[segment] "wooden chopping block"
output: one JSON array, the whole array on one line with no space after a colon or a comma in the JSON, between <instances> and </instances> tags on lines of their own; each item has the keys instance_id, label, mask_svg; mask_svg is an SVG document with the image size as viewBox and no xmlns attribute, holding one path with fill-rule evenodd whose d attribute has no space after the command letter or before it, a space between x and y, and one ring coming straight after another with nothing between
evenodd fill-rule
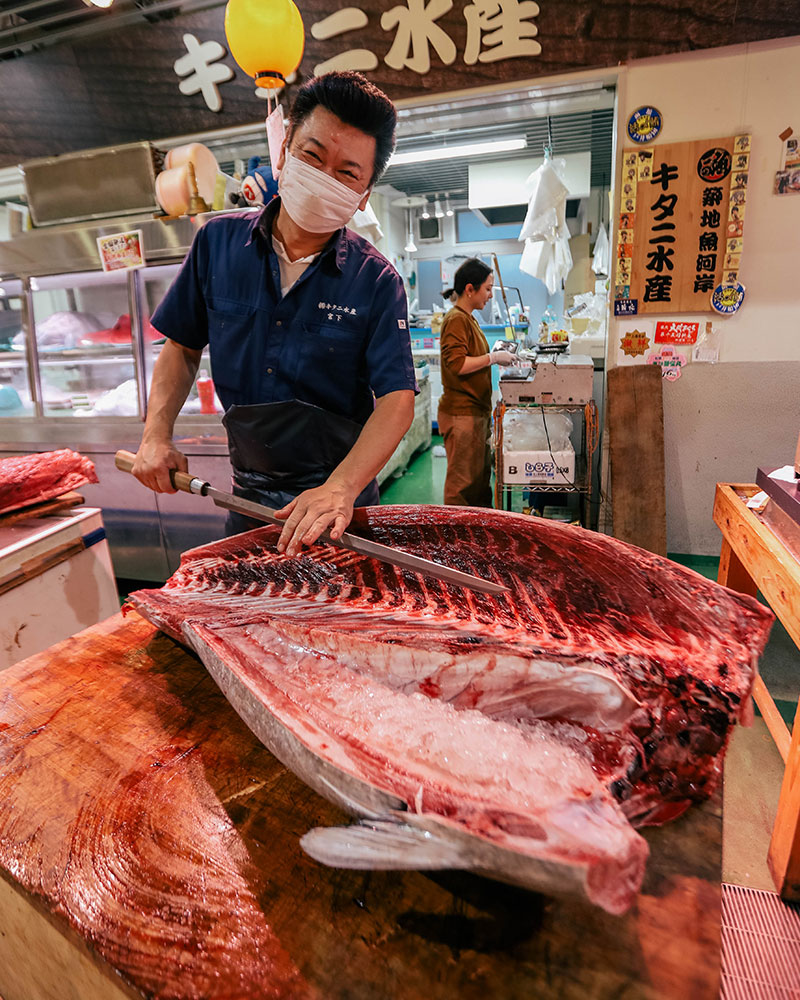
<instances>
[{"instance_id":1,"label":"wooden chopping block","mask_svg":"<svg viewBox=\"0 0 800 1000\"><path fill-rule=\"evenodd\" d=\"M463 873L363 872L327 869L304 855L297 840L312 825L341 823L344 817L287 771L243 726L198 660L136 615L112 618L5 671L0 709L0 993L5 1000L117 1000L122 998L270 1000L467 1000L548 998L715 998L719 990L719 896L721 817L718 797L666 827L647 832L651 853L645 887L631 913L618 918L576 900L547 898Z\"/></svg>"},{"instance_id":2,"label":"wooden chopping block","mask_svg":"<svg viewBox=\"0 0 800 1000\"><path fill-rule=\"evenodd\" d=\"M0 515L0 525L7 526L21 521L52 514L84 503L84 497L79 493L72 491L55 498L26 506Z\"/></svg>"}]
</instances>

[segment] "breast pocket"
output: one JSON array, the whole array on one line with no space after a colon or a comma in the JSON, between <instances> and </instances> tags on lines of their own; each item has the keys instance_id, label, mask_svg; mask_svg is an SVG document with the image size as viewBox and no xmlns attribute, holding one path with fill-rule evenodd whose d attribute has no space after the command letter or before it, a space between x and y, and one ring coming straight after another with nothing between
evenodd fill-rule
<instances>
[{"instance_id":1,"label":"breast pocket","mask_svg":"<svg viewBox=\"0 0 800 1000\"><path fill-rule=\"evenodd\" d=\"M361 334L342 326L303 324L303 340L298 373L298 382L306 392L305 399L325 408L345 413L352 411L358 385L364 378L365 359Z\"/></svg>"},{"instance_id":2,"label":"breast pocket","mask_svg":"<svg viewBox=\"0 0 800 1000\"><path fill-rule=\"evenodd\" d=\"M256 313L254 309L226 303L222 308L208 308L208 319L209 341L214 380L219 385L239 393L247 388L253 373L259 369L259 359L255 356L258 338L253 336Z\"/></svg>"}]
</instances>

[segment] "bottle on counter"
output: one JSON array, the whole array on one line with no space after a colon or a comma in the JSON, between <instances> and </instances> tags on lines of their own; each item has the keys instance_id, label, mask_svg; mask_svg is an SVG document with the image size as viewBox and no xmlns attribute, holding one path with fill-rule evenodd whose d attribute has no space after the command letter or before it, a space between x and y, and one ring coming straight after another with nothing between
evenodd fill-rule
<instances>
[{"instance_id":1,"label":"bottle on counter","mask_svg":"<svg viewBox=\"0 0 800 1000\"><path fill-rule=\"evenodd\" d=\"M200 369L196 383L200 405L200 412L204 414L212 414L217 412L215 401L215 395L214 384L206 369Z\"/></svg>"}]
</instances>

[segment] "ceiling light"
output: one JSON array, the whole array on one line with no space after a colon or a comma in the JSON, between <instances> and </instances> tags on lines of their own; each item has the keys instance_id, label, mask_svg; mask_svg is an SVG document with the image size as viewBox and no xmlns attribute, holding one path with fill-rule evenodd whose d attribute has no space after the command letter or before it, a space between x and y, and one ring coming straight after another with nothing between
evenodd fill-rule
<instances>
[{"instance_id":1,"label":"ceiling light","mask_svg":"<svg viewBox=\"0 0 800 1000\"><path fill-rule=\"evenodd\" d=\"M410 211L407 211L408 231L408 240L404 248L405 253L412 253L417 251L417 247L414 242L413 236L411 216Z\"/></svg>"},{"instance_id":2,"label":"ceiling light","mask_svg":"<svg viewBox=\"0 0 800 1000\"><path fill-rule=\"evenodd\" d=\"M431 217L427 201L421 213L421 219L428 219Z\"/></svg>"},{"instance_id":3,"label":"ceiling light","mask_svg":"<svg viewBox=\"0 0 800 1000\"><path fill-rule=\"evenodd\" d=\"M82 0L88 6L92 6L100 8L108 8L113 4L114 0Z\"/></svg>"},{"instance_id":4,"label":"ceiling light","mask_svg":"<svg viewBox=\"0 0 800 1000\"><path fill-rule=\"evenodd\" d=\"M439 219L444 217L444 212L441 206L439 199L437 198L434 205L434 214L435 218Z\"/></svg>"},{"instance_id":5,"label":"ceiling light","mask_svg":"<svg viewBox=\"0 0 800 1000\"><path fill-rule=\"evenodd\" d=\"M447 217L451 217L455 214L449 202L449 196L447 196L445 200L445 214Z\"/></svg>"},{"instance_id":6,"label":"ceiling light","mask_svg":"<svg viewBox=\"0 0 800 1000\"><path fill-rule=\"evenodd\" d=\"M515 138L502 140L447 146L442 146L437 148L395 153L389 161L389 167L412 163L427 162L445 159L525 149L527 145L526 138Z\"/></svg>"}]
</instances>

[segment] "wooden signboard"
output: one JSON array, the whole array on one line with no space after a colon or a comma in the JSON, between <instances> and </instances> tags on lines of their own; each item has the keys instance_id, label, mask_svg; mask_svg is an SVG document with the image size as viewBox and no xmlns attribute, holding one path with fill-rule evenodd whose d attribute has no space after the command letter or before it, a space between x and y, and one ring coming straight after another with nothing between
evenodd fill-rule
<instances>
[{"instance_id":1,"label":"wooden signboard","mask_svg":"<svg viewBox=\"0 0 800 1000\"><path fill-rule=\"evenodd\" d=\"M728 137L623 150L621 205L614 276L616 315L625 315L711 312L710 296L719 283L737 283L742 249L750 152L750 135Z\"/></svg>"},{"instance_id":2,"label":"wooden signboard","mask_svg":"<svg viewBox=\"0 0 800 1000\"><path fill-rule=\"evenodd\" d=\"M297 83L330 68L362 70L393 99L428 97L451 91L506 84L683 51L742 43L743 23L738 0L719 0L699 11L685 3L660 8L658 17L645 20L635 0L536 3L511 0L496 5L478 0L370 0L345 5L332 0L304 0L298 3L305 29L305 49L295 84L289 87L283 104L290 104ZM120 143L187 135L254 123L265 116L266 102L227 51L224 23L225 2L209 0L202 10L150 16L144 3L138 19L132 4L116 4L107 11L83 12L97 31L0 61L0 168L36 157ZM800 6L793 0L751 0L747 7L747 42L800 34Z\"/></svg>"}]
</instances>

